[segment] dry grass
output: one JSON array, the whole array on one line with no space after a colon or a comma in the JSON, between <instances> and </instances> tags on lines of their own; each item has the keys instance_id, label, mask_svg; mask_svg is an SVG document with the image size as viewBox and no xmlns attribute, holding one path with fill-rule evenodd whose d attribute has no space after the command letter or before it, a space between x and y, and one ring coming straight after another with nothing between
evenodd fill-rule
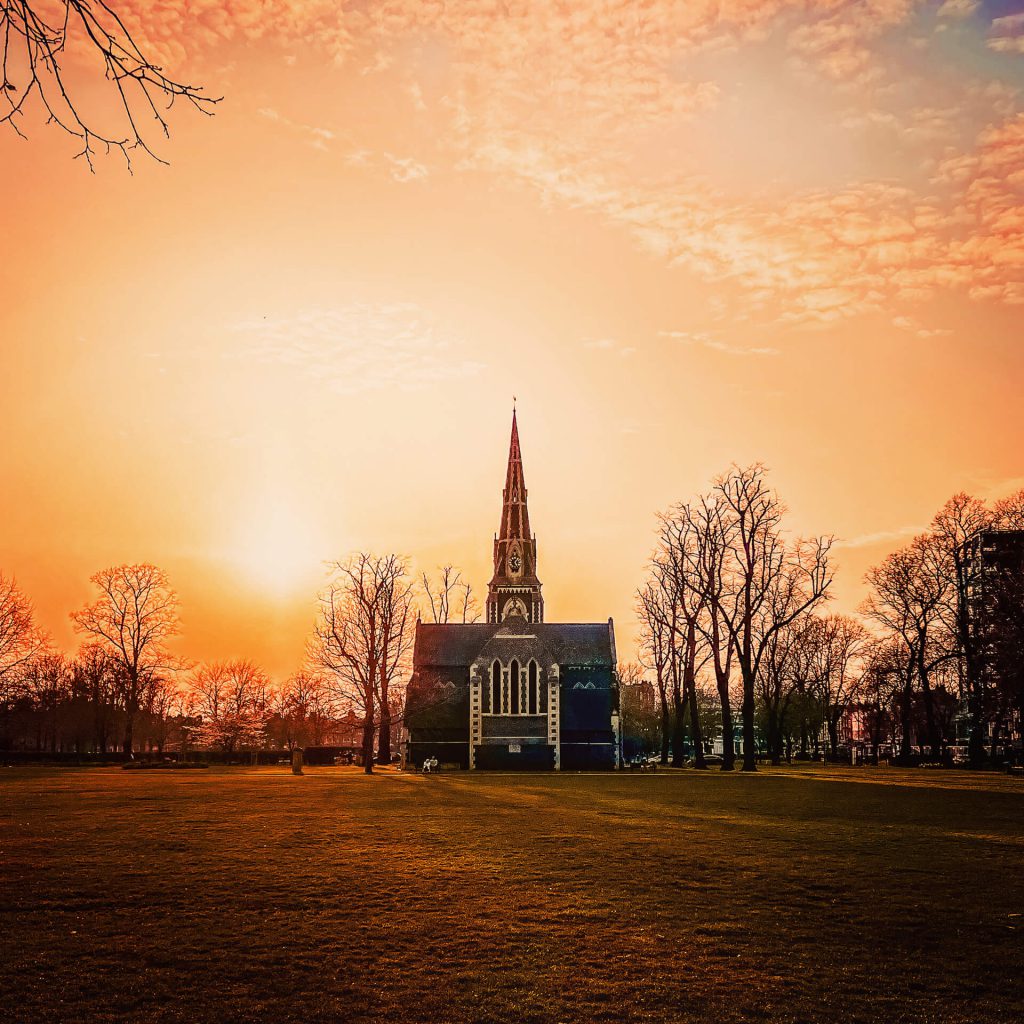
<instances>
[{"instance_id":1,"label":"dry grass","mask_svg":"<svg viewBox=\"0 0 1024 1024\"><path fill-rule=\"evenodd\" d=\"M0 769L0 1014L24 1021L756 1021L1012 1022L1024 1019L1024 785L1015 780L948 773L794 769L747 776L689 772L634 776L363 776L355 770L321 769L295 779L283 768L176 773L32 769Z\"/></svg>"}]
</instances>

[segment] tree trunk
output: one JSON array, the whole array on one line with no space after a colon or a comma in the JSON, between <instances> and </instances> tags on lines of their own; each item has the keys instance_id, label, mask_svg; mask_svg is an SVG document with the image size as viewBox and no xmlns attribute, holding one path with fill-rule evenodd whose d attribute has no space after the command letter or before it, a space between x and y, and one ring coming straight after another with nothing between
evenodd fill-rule
<instances>
[{"instance_id":1,"label":"tree trunk","mask_svg":"<svg viewBox=\"0 0 1024 1024\"><path fill-rule=\"evenodd\" d=\"M122 748L123 752L133 759L134 733L134 715L132 711L126 710L125 730Z\"/></svg>"},{"instance_id":2,"label":"tree trunk","mask_svg":"<svg viewBox=\"0 0 1024 1024\"><path fill-rule=\"evenodd\" d=\"M388 766L391 762L391 714L388 696L388 683L382 671L381 679L380 719L378 741L378 763Z\"/></svg>"},{"instance_id":3,"label":"tree trunk","mask_svg":"<svg viewBox=\"0 0 1024 1024\"><path fill-rule=\"evenodd\" d=\"M696 620L691 618L687 623L684 671L683 681L685 698L689 708L691 724L691 732L694 748L695 767L702 770L707 768L706 762L696 694L695 669L697 645Z\"/></svg>"},{"instance_id":4,"label":"tree trunk","mask_svg":"<svg viewBox=\"0 0 1024 1024\"><path fill-rule=\"evenodd\" d=\"M720 698L723 742L723 758L721 771L733 771L735 766L735 753L734 730L729 693L729 683L728 674L716 674L716 684Z\"/></svg>"},{"instance_id":5,"label":"tree trunk","mask_svg":"<svg viewBox=\"0 0 1024 1024\"><path fill-rule=\"evenodd\" d=\"M692 678L688 686L688 701L695 754L695 767L702 770L707 768L705 757L702 733L699 718L699 714L694 683Z\"/></svg>"},{"instance_id":6,"label":"tree trunk","mask_svg":"<svg viewBox=\"0 0 1024 1024\"><path fill-rule=\"evenodd\" d=\"M743 677L743 698L742 715L743 745L743 760L742 771L747 772L757 771L755 741L755 683L753 671L745 665L741 665Z\"/></svg>"},{"instance_id":7,"label":"tree trunk","mask_svg":"<svg viewBox=\"0 0 1024 1024\"><path fill-rule=\"evenodd\" d=\"M993 723L990 753L990 760L995 765L999 764L998 753L1003 725L1003 708L1000 706L995 716Z\"/></svg>"},{"instance_id":8,"label":"tree trunk","mask_svg":"<svg viewBox=\"0 0 1024 1024\"><path fill-rule=\"evenodd\" d=\"M661 711L661 764L668 765L671 739L671 718L665 682L659 675L658 683Z\"/></svg>"},{"instance_id":9,"label":"tree trunk","mask_svg":"<svg viewBox=\"0 0 1024 1024\"><path fill-rule=\"evenodd\" d=\"M374 762L374 684L372 675L366 687L365 702L365 715L363 723L362 752L365 774L372 774Z\"/></svg>"},{"instance_id":10,"label":"tree trunk","mask_svg":"<svg viewBox=\"0 0 1024 1024\"><path fill-rule=\"evenodd\" d=\"M910 739L911 727L912 679L908 674L899 703L901 724L900 752L899 757L904 763L908 762L911 756L911 744Z\"/></svg>"},{"instance_id":11,"label":"tree trunk","mask_svg":"<svg viewBox=\"0 0 1024 1024\"><path fill-rule=\"evenodd\" d=\"M922 642L920 652L918 656L918 670L922 686L924 701L927 733L932 757L938 761L941 757L941 743L935 715L933 695L930 684L929 673L924 657L924 646Z\"/></svg>"},{"instance_id":12,"label":"tree trunk","mask_svg":"<svg viewBox=\"0 0 1024 1024\"><path fill-rule=\"evenodd\" d=\"M972 692L969 699L970 715L970 729L968 747L968 759L970 767L979 768L984 764L986 757L984 738L983 702L980 693Z\"/></svg>"},{"instance_id":13,"label":"tree trunk","mask_svg":"<svg viewBox=\"0 0 1024 1024\"><path fill-rule=\"evenodd\" d=\"M672 736L672 752L671 763L673 767L683 767L685 759L684 748L686 736L685 704L677 687L673 694L674 714Z\"/></svg>"},{"instance_id":14,"label":"tree trunk","mask_svg":"<svg viewBox=\"0 0 1024 1024\"><path fill-rule=\"evenodd\" d=\"M807 704L805 683L802 679L798 679L796 685L799 701L800 725L799 724L800 737L799 758L806 761L809 757L809 725L807 717Z\"/></svg>"},{"instance_id":15,"label":"tree trunk","mask_svg":"<svg viewBox=\"0 0 1024 1024\"><path fill-rule=\"evenodd\" d=\"M782 712L777 703L774 707L767 708L768 714L768 749L772 766L781 766L783 751Z\"/></svg>"}]
</instances>

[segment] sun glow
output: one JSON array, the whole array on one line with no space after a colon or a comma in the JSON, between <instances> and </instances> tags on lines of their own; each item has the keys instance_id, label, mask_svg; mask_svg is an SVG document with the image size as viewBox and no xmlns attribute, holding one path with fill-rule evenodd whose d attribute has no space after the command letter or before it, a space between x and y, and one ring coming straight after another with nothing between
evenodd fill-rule
<instances>
[{"instance_id":1,"label":"sun glow","mask_svg":"<svg viewBox=\"0 0 1024 1024\"><path fill-rule=\"evenodd\" d=\"M264 592L279 597L289 596L315 587L323 569L323 550L310 516L290 501L287 495L267 493L249 504L240 512L228 547L229 559L250 582Z\"/></svg>"}]
</instances>

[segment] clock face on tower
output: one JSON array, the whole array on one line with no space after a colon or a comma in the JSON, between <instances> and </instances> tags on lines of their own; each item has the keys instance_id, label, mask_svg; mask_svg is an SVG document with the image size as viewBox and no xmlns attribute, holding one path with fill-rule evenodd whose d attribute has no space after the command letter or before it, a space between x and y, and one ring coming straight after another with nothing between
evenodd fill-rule
<instances>
[{"instance_id":1,"label":"clock face on tower","mask_svg":"<svg viewBox=\"0 0 1024 1024\"><path fill-rule=\"evenodd\" d=\"M511 573L517 575L520 573L522 566L522 562L521 557L518 551L513 551L509 558L509 568Z\"/></svg>"}]
</instances>

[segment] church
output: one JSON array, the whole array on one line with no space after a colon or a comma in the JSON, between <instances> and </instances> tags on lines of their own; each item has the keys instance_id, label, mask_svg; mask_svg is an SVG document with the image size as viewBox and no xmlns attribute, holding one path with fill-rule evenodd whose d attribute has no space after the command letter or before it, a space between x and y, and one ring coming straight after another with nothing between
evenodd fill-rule
<instances>
[{"instance_id":1,"label":"church","mask_svg":"<svg viewBox=\"0 0 1024 1024\"><path fill-rule=\"evenodd\" d=\"M620 767L619 696L613 623L546 623L542 587L538 574L537 539L531 532L516 413L514 409L499 533L494 538L493 571L486 598L486 623L417 623L405 718L403 763L419 768L428 757L467 769L516 770L604 770Z\"/></svg>"}]
</instances>

